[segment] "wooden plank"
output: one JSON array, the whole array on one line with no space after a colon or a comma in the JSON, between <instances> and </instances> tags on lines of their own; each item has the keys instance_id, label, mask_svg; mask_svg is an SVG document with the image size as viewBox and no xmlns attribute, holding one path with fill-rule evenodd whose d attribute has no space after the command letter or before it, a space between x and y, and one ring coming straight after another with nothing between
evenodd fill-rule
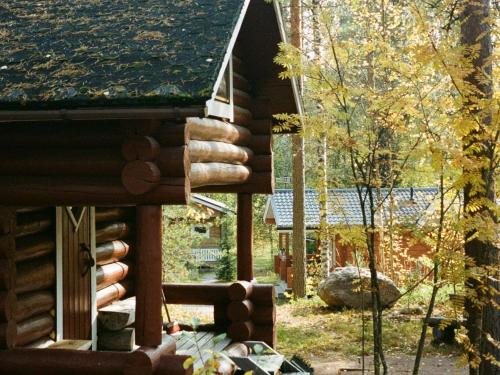
<instances>
[{"instance_id":1,"label":"wooden plank","mask_svg":"<svg viewBox=\"0 0 500 375\"><path fill-rule=\"evenodd\" d=\"M49 349L61 349L82 350L88 350L91 348L92 342L91 340L62 340L55 342L47 347Z\"/></svg>"}]
</instances>

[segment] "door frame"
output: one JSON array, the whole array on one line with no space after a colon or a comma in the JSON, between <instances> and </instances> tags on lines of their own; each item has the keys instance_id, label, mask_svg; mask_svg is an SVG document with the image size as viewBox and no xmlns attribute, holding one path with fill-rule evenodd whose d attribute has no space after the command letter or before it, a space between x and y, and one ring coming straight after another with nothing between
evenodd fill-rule
<instances>
[{"instance_id":1,"label":"door frame","mask_svg":"<svg viewBox=\"0 0 500 375\"><path fill-rule=\"evenodd\" d=\"M65 207L61 206L57 206L56 209L56 342L63 339L63 273L62 224L62 217ZM91 330L92 350L97 350L97 311L96 288L96 264L95 264L90 270L90 285L91 307ZM90 230L90 240L91 254L94 260L96 257L95 222L95 207L90 206L86 208L89 210Z\"/></svg>"}]
</instances>

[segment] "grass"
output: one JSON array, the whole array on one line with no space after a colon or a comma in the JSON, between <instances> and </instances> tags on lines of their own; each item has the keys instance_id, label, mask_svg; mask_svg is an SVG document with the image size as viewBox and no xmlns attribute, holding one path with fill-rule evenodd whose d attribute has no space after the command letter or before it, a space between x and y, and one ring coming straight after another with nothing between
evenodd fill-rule
<instances>
[{"instance_id":1,"label":"grass","mask_svg":"<svg viewBox=\"0 0 500 375\"><path fill-rule=\"evenodd\" d=\"M345 357L360 356L362 349L362 335L361 312L353 310L332 311L325 307L317 296L310 300L285 304L278 306L278 351L289 356L298 353L307 359L331 359L335 357ZM388 312L385 317L383 325L385 352L389 354L415 354L421 328L421 320L417 318L412 320L404 321L390 317ZM456 348L445 346L437 347L430 345L431 331L428 329L428 337L425 350L426 354L455 354ZM365 355L372 354L371 318L368 310L365 314L366 319L365 336Z\"/></svg>"}]
</instances>

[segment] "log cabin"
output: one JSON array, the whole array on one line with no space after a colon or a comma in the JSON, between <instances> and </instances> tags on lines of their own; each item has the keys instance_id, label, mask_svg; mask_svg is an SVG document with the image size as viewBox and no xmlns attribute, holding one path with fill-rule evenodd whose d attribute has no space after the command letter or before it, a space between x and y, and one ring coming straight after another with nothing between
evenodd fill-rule
<instances>
[{"instance_id":1,"label":"log cabin","mask_svg":"<svg viewBox=\"0 0 500 375\"><path fill-rule=\"evenodd\" d=\"M252 195L273 193L272 127L274 114L301 112L295 82L277 78L281 68L272 62L285 35L278 5L259 0L140 1L55 1L5 0L0 6L0 223L0 374L184 374L184 357L176 354L175 340L162 334L162 289L169 303L214 304L214 323L236 339L260 339L275 345L274 288L249 284L252 279ZM238 279L242 282L212 289L202 285L162 285L161 270L162 205L187 204L192 192L237 193L238 220ZM129 297L135 297L135 349L123 352L98 350L97 310Z\"/></svg>"},{"instance_id":2,"label":"log cabin","mask_svg":"<svg viewBox=\"0 0 500 375\"><path fill-rule=\"evenodd\" d=\"M416 239L411 230L416 227L422 227L434 211L438 190L434 187L422 187L420 188L395 188L391 190L392 200L388 197L389 189L381 189L381 196L384 200L381 211L377 209L376 218L376 225L379 230L382 226L387 228L391 225L401 234L397 253L393 255L393 263L389 259L390 264L396 263L405 269L409 271L415 268L419 257L429 253L431 249L423 239ZM330 258L332 262L332 267L343 267L355 263L354 258L355 246L342 239L342 231L347 228L360 227L363 223L362 211L355 188L328 189L328 210L327 219L330 230ZM293 282L291 244L293 217L293 193L291 189L276 189L273 195L268 197L264 214L264 223L274 225L278 233L278 241L279 251L274 257L274 270L290 288ZM320 214L318 192L313 189L305 189L305 211L307 238L307 259L314 259L318 254L318 245L317 236L319 228ZM376 253L379 254L379 233L376 233L375 243ZM366 212L368 217L368 206Z\"/></svg>"}]
</instances>

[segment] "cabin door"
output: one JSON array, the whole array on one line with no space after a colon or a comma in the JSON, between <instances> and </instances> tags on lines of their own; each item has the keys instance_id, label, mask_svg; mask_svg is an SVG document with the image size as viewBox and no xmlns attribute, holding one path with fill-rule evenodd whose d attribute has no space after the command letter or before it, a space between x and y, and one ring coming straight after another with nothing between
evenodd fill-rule
<instances>
[{"instance_id":1,"label":"cabin door","mask_svg":"<svg viewBox=\"0 0 500 375\"><path fill-rule=\"evenodd\" d=\"M94 349L96 336L95 325L96 318L95 265L95 212L93 207L66 207L57 207L57 286L58 290L57 333L57 339L64 339L92 340Z\"/></svg>"}]
</instances>

